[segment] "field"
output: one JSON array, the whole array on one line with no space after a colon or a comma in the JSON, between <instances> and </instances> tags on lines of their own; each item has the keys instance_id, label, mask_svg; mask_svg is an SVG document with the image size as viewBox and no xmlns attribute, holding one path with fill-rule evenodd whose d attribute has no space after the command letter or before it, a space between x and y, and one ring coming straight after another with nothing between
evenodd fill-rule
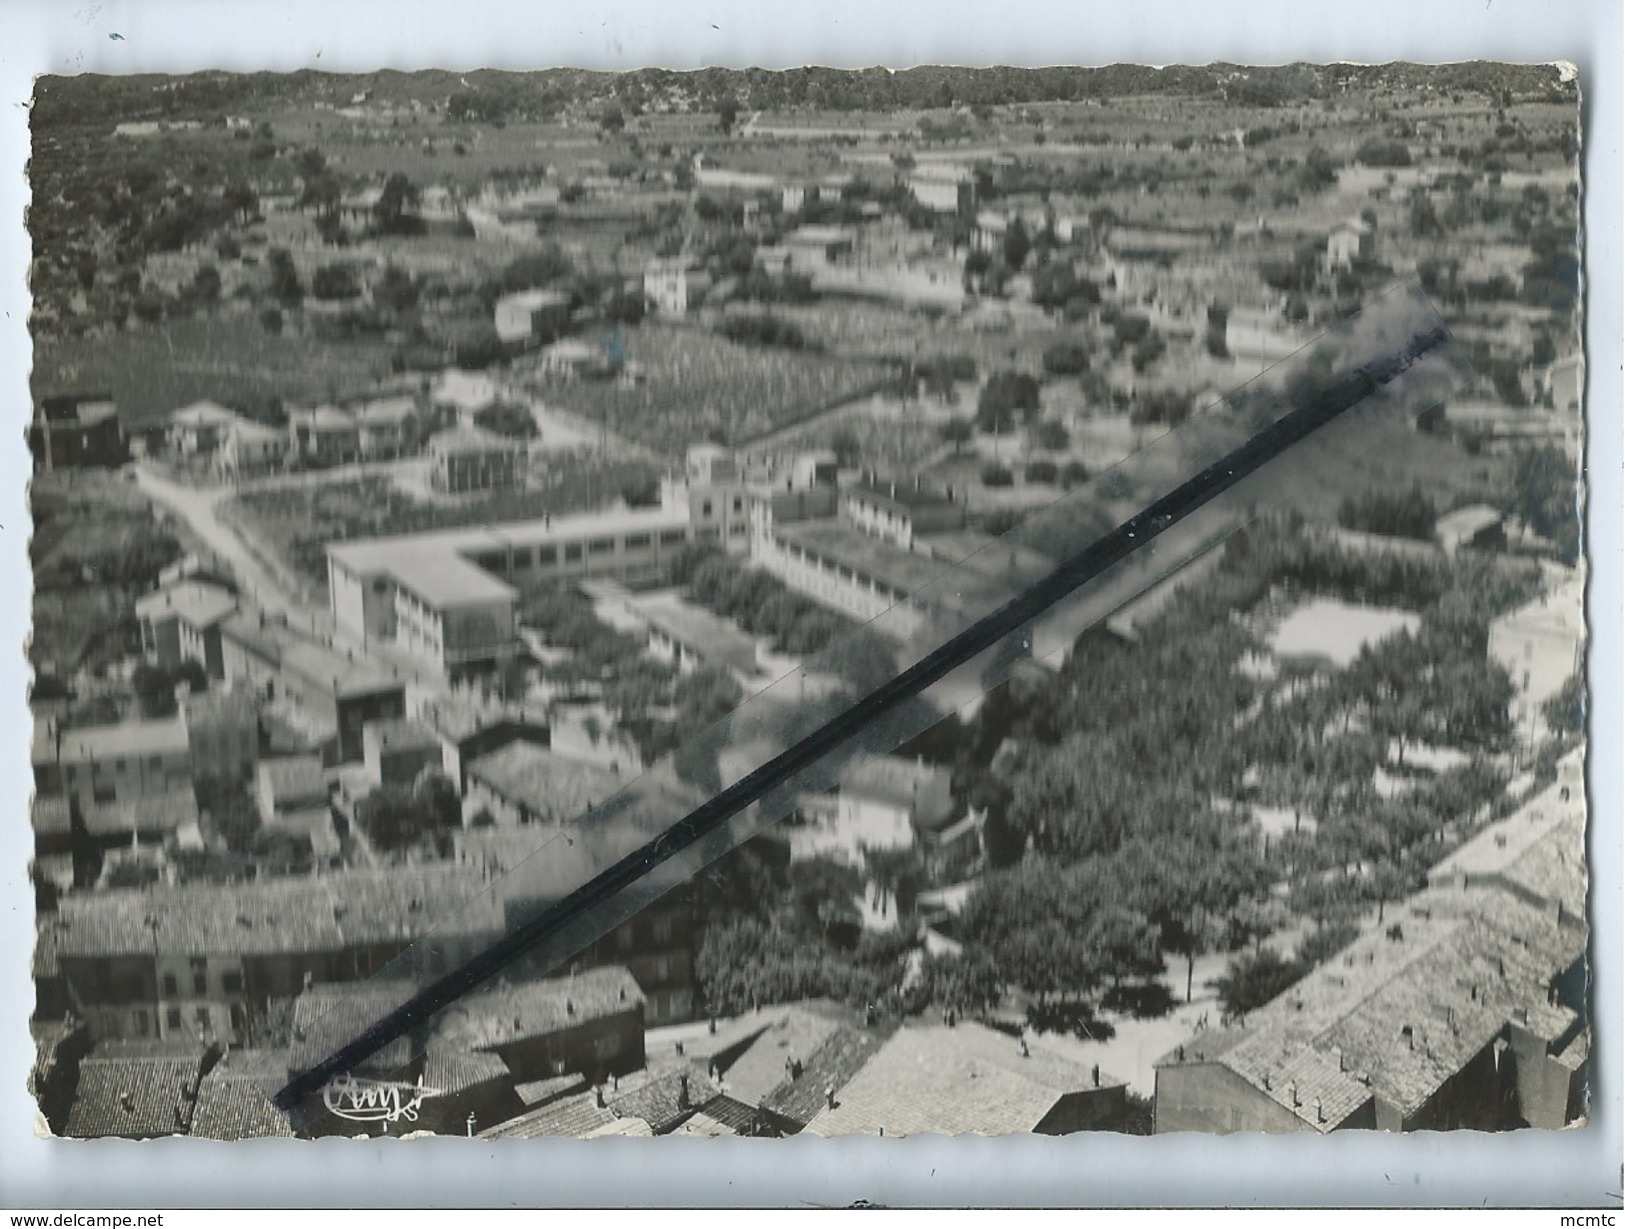
<instances>
[{"instance_id":1,"label":"field","mask_svg":"<svg viewBox=\"0 0 1625 1229\"><path fill-rule=\"evenodd\" d=\"M428 504L412 498L386 477L376 476L242 492L222 506L222 512L302 576L324 587L327 581L325 547L331 540L412 533L435 529L532 518L604 506L622 497L627 490L644 486L655 476L648 465L634 461L605 459L585 451L578 454L556 454L548 459L552 468L533 481L534 489L497 495L474 503Z\"/></svg>"},{"instance_id":2,"label":"field","mask_svg":"<svg viewBox=\"0 0 1625 1229\"><path fill-rule=\"evenodd\" d=\"M314 338L268 333L250 314L190 318L98 337L67 340L38 339L31 382L37 397L62 389L109 389L128 425L148 424L194 401L207 398L232 407L251 406L278 399L292 404L365 389L391 374L389 347L381 342L328 343Z\"/></svg>"},{"instance_id":3,"label":"field","mask_svg":"<svg viewBox=\"0 0 1625 1229\"><path fill-rule=\"evenodd\" d=\"M674 456L689 445L711 438L737 445L869 389L884 372L876 365L807 352L737 344L700 329L646 325L626 332L627 359L639 365L645 378L635 386L615 382L537 383L544 400Z\"/></svg>"}]
</instances>

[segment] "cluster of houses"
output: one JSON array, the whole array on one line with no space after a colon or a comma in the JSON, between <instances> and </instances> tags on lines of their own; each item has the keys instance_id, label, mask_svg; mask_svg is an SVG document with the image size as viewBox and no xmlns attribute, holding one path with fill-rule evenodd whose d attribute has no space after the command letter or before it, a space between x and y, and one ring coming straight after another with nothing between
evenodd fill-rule
<instances>
[{"instance_id":1,"label":"cluster of houses","mask_svg":"<svg viewBox=\"0 0 1625 1229\"><path fill-rule=\"evenodd\" d=\"M1562 1128L1584 1116L1590 1042L1587 1018L1586 825L1582 763L1578 751L1562 764L1558 778L1506 819L1490 825L1431 869L1426 886L1266 1006L1215 1028L1199 1030L1157 1061L1155 1075L1155 1131L1166 1132L1507 1129L1524 1126Z\"/></svg>"},{"instance_id":2,"label":"cluster of houses","mask_svg":"<svg viewBox=\"0 0 1625 1229\"><path fill-rule=\"evenodd\" d=\"M271 426L208 400L197 402L172 412L164 422L162 438L169 455L179 461L200 463L224 479L236 481L303 469L322 469L368 461L383 461L421 454L427 459L430 488L447 495L510 489L524 484L527 450L525 443L480 427L474 420L479 411L498 401L493 388L483 396L467 394L465 373L449 372L427 388L384 393L347 404L289 408L284 427Z\"/></svg>"}]
</instances>

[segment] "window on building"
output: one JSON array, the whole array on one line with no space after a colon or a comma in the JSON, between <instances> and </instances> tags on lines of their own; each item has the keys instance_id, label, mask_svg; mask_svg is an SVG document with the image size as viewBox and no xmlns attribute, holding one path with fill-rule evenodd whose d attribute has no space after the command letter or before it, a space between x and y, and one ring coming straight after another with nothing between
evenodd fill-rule
<instances>
[{"instance_id":1,"label":"window on building","mask_svg":"<svg viewBox=\"0 0 1625 1229\"><path fill-rule=\"evenodd\" d=\"M604 1032L597 1035L594 1040L594 1058L600 1061L606 1061L613 1058L618 1053L619 1045L617 1036L612 1032Z\"/></svg>"},{"instance_id":2,"label":"window on building","mask_svg":"<svg viewBox=\"0 0 1625 1229\"><path fill-rule=\"evenodd\" d=\"M735 513L739 513L743 511L743 499L739 496L735 496L732 501L732 508Z\"/></svg>"},{"instance_id":3,"label":"window on building","mask_svg":"<svg viewBox=\"0 0 1625 1229\"><path fill-rule=\"evenodd\" d=\"M678 545L685 541L686 535L684 531L680 530L673 530L663 531L660 536L660 543L663 545Z\"/></svg>"},{"instance_id":4,"label":"window on building","mask_svg":"<svg viewBox=\"0 0 1625 1229\"><path fill-rule=\"evenodd\" d=\"M180 1008L176 1007L167 1008L166 1017L166 1027L170 1030L179 1030L182 1026L182 1017Z\"/></svg>"},{"instance_id":5,"label":"window on building","mask_svg":"<svg viewBox=\"0 0 1625 1229\"><path fill-rule=\"evenodd\" d=\"M581 543L569 543L564 546L564 559L567 561L580 561L583 555L583 549Z\"/></svg>"},{"instance_id":6,"label":"window on building","mask_svg":"<svg viewBox=\"0 0 1625 1229\"><path fill-rule=\"evenodd\" d=\"M163 992L165 997L175 997L179 995L177 977L172 973L166 973L163 977Z\"/></svg>"},{"instance_id":7,"label":"window on building","mask_svg":"<svg viewBox=\"0 0 1625 1229\"><path fill-rule=\"evenodd\" d=\"M551 564L557 561L558 554L557 547L553 545L545 545L536 547L535 558L538 565Z\"/></svg>"},{"instance_id":8,"label":"window on building","mask_svg":"<svg viewBox=\"0 0 1625 1229\"><path fill-rule=\"evenodd\" d=\"M132 1016L135 1031L140 1036L148 1036L151 1024L146 1010L136 1010Z\"/></svg>"},{"instance_id":9,"label":"window on building","mask_svg":"<svg viewBox=\"0 0 1625 1229\"><path fill-rule=\"evenodd\" d=\"M238 971L228 971L222 975L221 980L222 990L229 994L236 994L241 993L243 987L242 976Z\"/></svg>"},{"instance_id":10,"label":"window on building","mask_svg":"<svg viewBox=\"0 0 1625 1229\"><path fill-rule=\"evenodd\" d=\"M600 538L589 541L587 547L588 553L596 555L600 554L613 553L616 541L612 538Z\"/></svg>"},{"instance_id":11,"label":"window on building","mask_svg":"<svg viewBox=\"0 0 1625 1229\"><path fill-rule=\"evenodd\" d=\"M205 974L201 972L194 972L192 978L193 992L200 995L207 993L207 979Z\"/></svg>"},{"instance_id":12,"label":"window on building","mask_svg":"<svg viewBox=\"0 0 1625 1229\"><path fill-rule=\"evenodd\" d=\"M651 545L651 535L647 534L628 535L624 542L627 550L644 549Z\"/></svg>"},{"instance_id":13,"label":"window on building","mask_svg":"<svg viewBox=\"0 0 1625 1229\"><path fill-rule=\"evenodd\" d=\"M204 1030L210 1029L211 1025L211 1021L208 1007L199 1007L195 1009L194 1018L199 1029Z\"/></svg>"},{"instance_id":14,"label":"window on building","mask_svg":"<svg viewBox=\"0 0 1625 1229\"><path fill-rule=\"evenodd\" d=\"M124 772L126 768L126 762L124 758L117 758L114 762L114 771L120 773Z\"/></svg>"},{"instance_id":15,"label":"window on building","mask_svg":"<svg viewBox=\"0 0 1625 1229\"><path fill-rule=\"evenodd\" d=\"M713 500L707 499L702 502L702 506L701 510L702 516L709 517L713 515Z\"/></svg>"}]
</instances>

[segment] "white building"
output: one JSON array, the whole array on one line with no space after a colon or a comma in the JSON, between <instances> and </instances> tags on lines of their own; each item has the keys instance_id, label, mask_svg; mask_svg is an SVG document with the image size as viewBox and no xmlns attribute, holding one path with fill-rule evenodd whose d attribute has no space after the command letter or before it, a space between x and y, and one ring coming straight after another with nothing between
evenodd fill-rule
<instances>
[{"instance_id":1,"label":"white building","mask_svg":"<svg viewBox=\"0 0 1625 1229\"><path fill-rule=\"evenodd\" d=\"M1566 570L1544 595L1492 622L1488 637L1488 655L1506 669L1516 689L1512 707L1515 735L1533 742L1551 733L1540 710L1584 665L1585 625L1583 568Z\"/></svg>"}]
</instances>

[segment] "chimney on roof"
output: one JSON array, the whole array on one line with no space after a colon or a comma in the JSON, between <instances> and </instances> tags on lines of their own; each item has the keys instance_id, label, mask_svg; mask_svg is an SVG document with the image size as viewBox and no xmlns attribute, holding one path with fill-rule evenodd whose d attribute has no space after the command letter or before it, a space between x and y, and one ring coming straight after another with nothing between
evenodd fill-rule
<instances>
[{"instance_id":1,"label":"chimney on roof","mask_svg":"<svg viewBox=\"0 0 1625 1229\"><path fill-rule=\"evenodd\" d=\"M567 1016L574 1016L574 1009L573 1000L566 999L565 1008Z\"/></svg>"},{"instance_id":2,"label":"chimney on roof","mask_svg":"<svg viewBox=\"0 0 1625 1229\"><path fill-rule=\"evenodd\" d=\"M1513 1014L1516 1021L1521 1024L1527 1025L1529 1018L1528 1006L1520 1006L1515 1008Z\"/></svg>"},{"instance_id":3,"label":"chimney on roof","mask_svg":"<svg viewBox=\"0 0 1625 1229\"><path fill-rule=\"evenodd\" d=\"M1415 1031L1412 1025L1406 1024L1402 1026L1401 1033L1402 1038L1407 1042L1409 1048L1414 1051L1415 1047Z\"/></svg>"},{"instance_id":4,"label":"chimney on roof","mask_svg":"<svg viewBox=\"0 0 1625 1229\"><path fill-rule=\"evenodd\" d=\"M132 1092L126 1091L120 1095L120 1104L126 1113L133 1113L135 1108L134 1098Z\"/></svg>"},{"instance_id":5,"label":"chimney on roof","mask_svg":"<svg viewBox=\"0 0 1625 1229\"><path fill-rule=\"evenodd\" d=\"M1317 1098L1314 1103L1315 1107L1316 1122L1323 1125L1326 1121L1326 1118L1321 1099Z\"/></svg>"},{"instance_id":6,"label":"chimney on roof","mask_svg":"<svg viewBox=\"0 0 1625 1229\"><path fill-rule=\"evenodd\" d=\"M690 1098L689 1077L687 1073L682 1073L679 1077L679 1108L685 1110L690 1108Z\"/></svg>"},{"instance_id":7,"label":"chimney on roof","mask_svg":"<svg viewBox=\"0 0 1625 1229\"><path fill-rule=\"evenodd\" d=\"M1176 1050L1176 1061L1181 1063L1185 1061L1186 1051L1184 1045L1179 1045Z\"/></svg>"},{"instance_id":8,"label":"chimney on roof","mask_svg":"<svg viewBox=\"0 0 1625 1229\"><path fill-rule=\"evenodd\" d=\"M595 1085L594 1090L595 1103L598 1109L602 1109L606 1108L606 1096L602 1085Z\"/></svg>"},{"instance_id":9,"label":"chimney on roof","mask_svg":"<svg viewBox=\"0 0 1625 1229\"><path fill-rule=\"evenodd\" d=\"M1300 1107L1302 1103L1296 1083L1290 1084L1288 1089L1291 1105L1295 1108Z\"/></svg>"},{"instance_id":10,"label":"chimney on roof","mask_svg":"<svg viewBox=\"0 0 1625 1229\"><path fill-rule=\"evenodd\" d=\"M1091 1072L1091 1079L1093 1087L1098 1088L1101 1086L1101 1070L1099 1064L1097 1063L1092 1065Z\"/></svg>"},{"instance_id":11,"label":"chimney on roof","mask_svg":"<svg viewBox=\"0 0 1625 1229\"><path fill-rule=\"evenodd\" d=\"M1030 1057L1030 1049L1029 1044L1025 1036L1019 1037L1019 1044L1020 1052L1023 1058Z\"/></svg>"},{"instance_id":12,"label":"chimney on roof","mask_svg":"<svg viewBox=\"0 0 1625 1229\"><path fill-rule=\"evenodd\" d=\"M834 1084L831 1083L826 1086L824 1092L827 1108L831 1110L836 1109L836 1090Z\"/></svg>"},{"instance_id":13,"label":"chimney on roof","mask_svg":"<svg viewBox=\"0 0 1625 1229\"><path fill-rule=\"evenodd\" d=\"M1271 1087L1271 1074L1267 1069L1263 1074L1262 1083L1265 1090L1269 1090Z\"/></svg>"}]
</instances>

